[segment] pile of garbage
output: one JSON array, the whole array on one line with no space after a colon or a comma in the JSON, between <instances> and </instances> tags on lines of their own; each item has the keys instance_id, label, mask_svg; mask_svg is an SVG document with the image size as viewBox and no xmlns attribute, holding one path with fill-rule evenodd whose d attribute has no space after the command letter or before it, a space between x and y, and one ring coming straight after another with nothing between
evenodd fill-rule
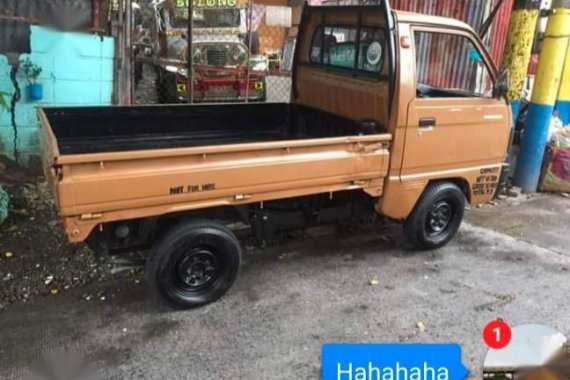
<instances>
[{"instance_id":1,"label":"pile of garbage","mask_svg":"<svg viewBox=\"0 0 570 380\"><path fill-rule=\"evenodd\" d=\"M570 192L570 124L564 126L562 122L558 117L554 117L552 121L549 133L549 145L547 154L545 158L545 162L540 189L541 191L550 192L561 192L566 193Z\"/></svg>"}]
</instances>

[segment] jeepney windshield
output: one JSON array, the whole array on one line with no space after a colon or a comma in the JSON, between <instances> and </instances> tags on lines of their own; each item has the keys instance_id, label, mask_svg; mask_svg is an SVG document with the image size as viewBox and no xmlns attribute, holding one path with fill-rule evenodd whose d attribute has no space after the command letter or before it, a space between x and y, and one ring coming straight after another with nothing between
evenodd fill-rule
<instances>
[{"instance_id":1,"label":"jeepney windshield","mask_svg":"<svg viewBox=\"0 0 570 380\"><path fill-rule=\"evenodd\" d=\"M193 23L195 27L204 28L235 28L240 26L240 9L195 9L193 12ZM176 7L174 11L174 17L171 25L175 28L188 28L188 9L183 7Z\"/></svg>"}]
</instances>

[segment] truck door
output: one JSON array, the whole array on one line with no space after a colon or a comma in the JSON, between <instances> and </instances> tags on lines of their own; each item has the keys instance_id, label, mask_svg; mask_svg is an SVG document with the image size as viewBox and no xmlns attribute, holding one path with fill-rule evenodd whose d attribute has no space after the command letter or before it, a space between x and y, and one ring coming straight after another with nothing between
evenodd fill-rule
<instances>
[{"instance_id":1,"label":"truck door","mask_svg":"<svg viewBox=\"0 0 570 380\"><path fill-rule=\"evenodd\" d=\"M411 27L412 46L414 49L416 94L408 105L408 113L404 154L401 172L401 180L447 178L458 176L465 171L481 170L482 166L499 165L504 163L511 123L509 107L504 99L493 97L493 88L496 72L487 54L485 54L479 40L469 33L458 30L447 30L439 28Z\"/></svg>"}]
</instances>

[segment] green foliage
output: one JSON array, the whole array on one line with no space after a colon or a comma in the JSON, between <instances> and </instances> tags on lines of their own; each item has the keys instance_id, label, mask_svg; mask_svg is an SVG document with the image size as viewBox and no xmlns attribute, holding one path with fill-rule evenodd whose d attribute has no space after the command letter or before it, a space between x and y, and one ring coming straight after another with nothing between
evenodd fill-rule
<instances>
[{"instance_id":1,"label":"green foliage","mask_svg":"<svg viewBox=\"0 0 570 380\"><path fill-rule=\"evenodd\" d=\"M29 57L20 62L20 69L21 73L25 76L29 84L35 83L42 71L42 68L38 65L32 62Z\"/></svg>"}]
</instances>

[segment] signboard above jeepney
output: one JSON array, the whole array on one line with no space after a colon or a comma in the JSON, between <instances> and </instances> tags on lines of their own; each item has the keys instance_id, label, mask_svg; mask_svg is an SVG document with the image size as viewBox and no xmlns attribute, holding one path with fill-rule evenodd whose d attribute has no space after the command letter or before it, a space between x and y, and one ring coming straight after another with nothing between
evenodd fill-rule
<instances>
[{"instance_id":1,"label":"signboard above jeepney","mask_svg":"<svg viewBox=\"0 0 570 380\"><path fill-rule=\"evenodd\" d=\"M288 28L292 26L292 8L287 6L266 6L265 19L266 17L266 25L269 26L280 27L284 27Z\"/></svg>"},{"instance_id":2,"label":"signboard above jeepney","mask_svg":"<svg viewBox=\"0 0 570 380\"><path fill-rule=\"evenodd\" d=\"M247 8L247 0L193 0L193 8L223 9L230 8ZM176 8L188 8L189 0L176 0Z\"/></svg>"},{"instance_id":3,"label":"signboard above jeepney","mask_svg":"<svg viewBox=\"0 0 570 380\"><path fill-rule=\"evenodd\" d=\"M238 8L199 8L193 10L193 35L224 35L241 34L246 32L245 15L245 10ZM185 33L188 27L188 8L175 8L172 17L169 21L169 30L166 35L177 35L180 33Z\"/></svg>"},{"instance_id":4,"label":"signboard above jeepney","mask_svg":"<svg viewBox=\"0 0 570 380\"><path fill-rule=\"evenodd\" d=\"M193 30L193 35L196 36L238 36L244 33L244 30L237 28L228 28L224 29L216 28L197 28ZM176 29L170 29L166 31L166 35L170 37L175 36L182 36L185 32L184 30Z\"/></svg>"}]
</instances>

